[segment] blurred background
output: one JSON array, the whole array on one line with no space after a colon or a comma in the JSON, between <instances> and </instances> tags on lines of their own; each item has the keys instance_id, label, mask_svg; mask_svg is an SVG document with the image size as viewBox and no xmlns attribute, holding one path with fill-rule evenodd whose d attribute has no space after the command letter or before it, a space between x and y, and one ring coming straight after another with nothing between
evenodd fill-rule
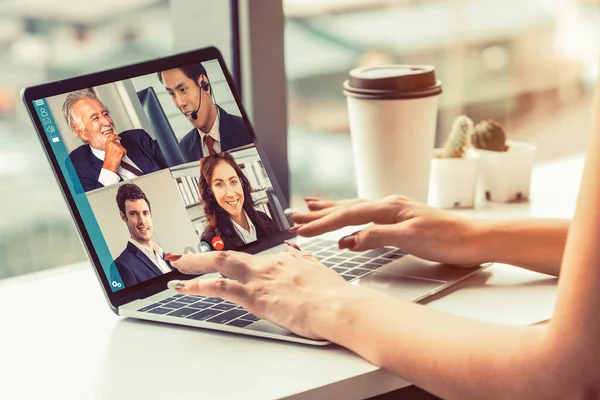
<instances>
[{"instance_id":1,"label":"blurred background","mask_svg":"<svg viewBox=\"0 0 600 400\"><path fill-rule=\"evenodd\" d=\"M285 26L284 45L288 103L288 150L292 206L301 206L304 195L337 198L356 196L346 105L341 86L349 70L358 66L398 63L434 65L444 87L438 118L437 145L443 142L455 117L466 112L475 122L492 117L502 123L510 139L530 142L538 145L537 160L541 161L583 152L588 126L590 96L598 70L600 42L600 0L284 0ZM177 21L171 14L171 0L105 0L96 3L65 0L0 0L0 279L87 259L57 184L18 94L23 87L172 54ZM223 30L230 29L231 21L223 21ZM253 2L252 7L263 7L263 2ZM209 0L196 0L210 6Z\"/></svg>"}]
</instances>

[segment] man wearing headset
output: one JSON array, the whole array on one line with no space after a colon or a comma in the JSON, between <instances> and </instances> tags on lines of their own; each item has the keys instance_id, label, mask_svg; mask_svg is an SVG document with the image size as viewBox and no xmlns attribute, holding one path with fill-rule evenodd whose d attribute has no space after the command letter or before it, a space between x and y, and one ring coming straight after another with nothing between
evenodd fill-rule
<instances>
[{"instance_id":1,"label":"man wearing headset","mask_svg":"<svg viewBox=\"0 0 600 400\"><path fill-rule=\"evenodd\" d=\"M215 154L253 143L253 139L243 119L238 116L231 115L215 104L213 92L205 69L202 64L198 63L174 69L158 72L159 81L164 84L167 91L171 97L175 105L184 115L194 128L180 140L180 147L186 162L197 161L204 156Z\"/></svg>"}]
</instances>

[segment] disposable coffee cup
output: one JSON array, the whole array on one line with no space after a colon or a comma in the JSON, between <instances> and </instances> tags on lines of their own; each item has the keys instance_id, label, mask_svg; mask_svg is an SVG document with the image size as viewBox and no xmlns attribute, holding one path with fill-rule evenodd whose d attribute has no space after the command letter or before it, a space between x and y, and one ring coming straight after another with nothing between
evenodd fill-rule
<instances>
[{"instance_id":1,"label":"disposable coffee cup","mask_svg":"<svg viewBox=\"0 0 600 400\"><path fill-rule=\"evenodd\" d=\"M376 67L357 68L350 71L348 80L344 82L343 87L347 100L352 144L359 197L374 200L393 194L405 195L419 201L427 202L431 160L434 147L439 96L442 92L441 82L436 79L434 66L388 65Z\"/></svg>"}]
</instances>

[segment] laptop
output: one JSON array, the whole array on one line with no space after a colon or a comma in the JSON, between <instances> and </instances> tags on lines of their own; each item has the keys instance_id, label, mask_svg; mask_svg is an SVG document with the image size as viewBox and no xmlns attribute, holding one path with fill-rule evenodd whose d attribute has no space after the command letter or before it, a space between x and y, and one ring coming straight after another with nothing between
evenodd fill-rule
<instances>
[{"instance_id":1,"label":"laptop","mask_svg":"<svg viewBox=\"0 0 600 400\"><path fill-rule=\"evenodd\" d=\"M338 249L336 232L312 239L296 238L283 211L287 205L269 165L269 155L261 151L259 131L256 136L243 108L221 54L216 48L210 47L82 76L23 89L22 98L29 113L110 307L118 315L140 319L313 345L328 345L328 341L303 338L249 313L241 307L218 298L180 295L167 288L167 282L174 279L191 279L170 266L168 253L181 254L232 249L255 254L283 251L282 240L295 240L302 249L311 253L354 285L372 287L408 301L419 301L473 275L485 267L458 268L422 260L390 246L357 253ZM210 278L215 274L207 274L196 279Z\"/></svg>"}]
</instances>

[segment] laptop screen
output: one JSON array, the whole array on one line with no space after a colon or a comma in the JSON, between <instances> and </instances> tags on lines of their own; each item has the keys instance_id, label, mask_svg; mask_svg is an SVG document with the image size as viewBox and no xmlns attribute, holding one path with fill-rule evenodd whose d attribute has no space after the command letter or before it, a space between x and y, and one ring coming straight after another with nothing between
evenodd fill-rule
<instances>
[{"instance_id":1,"label":"laptop screen","mask_svg":"<svg viewBox=\"0 0 600 400\"><path fill-rule=\"evenodd\" d=\"M100 85L81 87L43 98L32 99L34 113L48 140L46 150L54 156L72 199L90 240L108 284L113 293L173 272L167 253L179 254L247 248L289 228L266 165L257 148L254 135L229 84L231 80L217 58L123 79L109 80Z\"/></svg>"}]
</instances>

